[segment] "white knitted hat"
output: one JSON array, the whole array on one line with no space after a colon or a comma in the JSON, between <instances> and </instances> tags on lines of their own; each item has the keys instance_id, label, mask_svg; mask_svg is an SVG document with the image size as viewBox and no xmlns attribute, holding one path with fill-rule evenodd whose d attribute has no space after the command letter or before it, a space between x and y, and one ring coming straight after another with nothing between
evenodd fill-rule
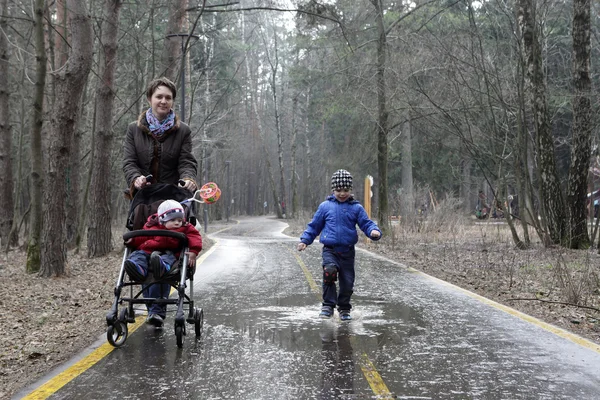
<instances>
[{"instance_id":1,"label":"white knitted hat","mask_svg":"<svg viewBox=\"0 0 600 400\"><path fill-rule=\"evenodd\" d=\"M167 200L162 202L158 208L158 213L159 221L163 224L168 221L176 218L180 218L185 219L185 213L182 205L178 202L174 200Z\"/></svg>"}]
</instances>

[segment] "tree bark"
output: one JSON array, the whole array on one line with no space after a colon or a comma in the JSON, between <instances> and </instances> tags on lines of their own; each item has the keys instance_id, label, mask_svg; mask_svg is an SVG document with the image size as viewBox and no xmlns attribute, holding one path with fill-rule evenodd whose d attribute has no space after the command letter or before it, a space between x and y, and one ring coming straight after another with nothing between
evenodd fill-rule
<instances>
[{"instance_id":1,"label":"tree bark","mask_svg":"<svg viewBox=\"0 0 600 400\"><path fill-rule=\"evenodd\" d=\"M304 158L305 156L304 169L305 169L303 187L303 196L304 202L303 207L316 211L318 202L317 201L317 195L312 188L311 182L313 178L312 157L312 150L310 140L310 115L311 97L312 91L310 85L307 90L305 109L304 128L304 143L305 151Z\"/></svg>"},{"instance_id":2,"label":"tree bark","mask_svg":"<svg viewBox=\"0 0 600 400\"><path fill-rule=\"evenodd\" d=\"M402 144L401 156L402 168L402 184L401 215L405 218L409 218L414 215L415 203L413 187L412 150L412 135L411 128L410 113L407 111L407 118L403 125L402 138L401 136Z\"/></svg>"},{"instance_id":3,"label":"tree bark","mask_svg":"<svg viewBox=\"0 0 600 400\"><path fill-rule=\"evenodd\" d=\"M87 12L85 4L77 0L67 0L69 26L71 34L71 47L70 56L65 68L57 77L56 88L57 100L51 116L51 136L49 142L48 158L49 162L44 195L44 222L42 246L40 275L47 277L64 275L67 256L66 249L66 226L65 222L68 217L66 208L67 188L66 175L71 149L71 142L77 122L82 92L91 67L93 52L93 41L91 25L91 19Z\"/></svg>"},{"instance_id":4,"label":"tree bark","mask_svg":"<svg viewBox=\"0 0 600 400\"><path fill-rule=\"evenodd\" d=\"M26 272L32 273L40 271L40 262L42 222L43 187L42 172L43 159L42 144L43 111L44 107L44 91L46 79L47 60L46 56L44 34L44 10L45 4L44 0L36 0L35 7L35 33L36 59L36 74L35 91L33 107L34 111L31 135L31 180L30 184L31 192L31 211L29 216L30 226L30 231L28 240Z\"/></svg>"},{"instance_id":5,"label":"tree bark","mask_svg":"<svg viewBox=\"0 0 600 400\"><path fill-rule=\"evenodd\" d=\"M181 38L177 37L165 41L163 56L163 75L173 81L176 82L180 65L178 61L182 55L182 51ZM188 0L173 0L169 2L169 20L167 24L167 36L173 34L184 33L184 28L186 20L186 10L188 6Z\"/></svg>"},{"instance_id":6,"label":"tree bark","mask_svg":"<svg viewBox=\"0 0 600 400\"><path fill-rule=\"evenodd\" d=\"M570 206L569 210L570 234L570 247L576 249L588 248L590 244L587 226L587 211L586 206L587 196L588 172L590 164L592 127L592 114L590 94L591 89L590 66L590 55L591 51L590 30L591 23L590 16L591 0L573 0L573 26L572 30L573 46L573 81L575 90L573 102L573 125L572 132L571 165L569 173L567 199ZM590 207L593 207L593 198L591 202Z\"/></svg>"},{"instance_id":7,"label":"tree bark","mask_svg":"<svg viewBox=\"0 0 600 400\"><path fill-rule=\"evenodd\" d=\"M100 257L106 255L112 250L111 211L111 187L110 183L111 173L110 157L112 153L113 134L112 130L114 93L114 77L117 57L119 17L122 0L106 0L105 7L105 15L102 21L102 47L100 67L101 71L98 83L96 106L97 105L96 115L102 123L98 125L95 131L95 145L92 176L89 221L87 236L88 257Z\"/></svg>"},{"instance_id":8,"label":"tree bark","mask_svg":"<svg viewBox=\"0 0 600 400\"><path fill-rule=\"evenodd\" d=\"M271 75L269 80L272 95L275 124L275 129L277 141L277 148L279 171L279 196L278 203L276 206L277 214L279 218L283 217L283 206L286 202L285 171L283 161L283 141L280 118L277 87L277 74L279 66L277 34L273 26L274 54L271 60L271 55L268 49L269 44L265 38L264 31L263 34L263 42L267 59L269 63L271 71Z\"/></svg>"},{"instance_id":9,"label":"tree bark","mask_svg":"<svg viewBox=\"0 0 600 400\"><path fill-rule=\"evenodd\" d=\"M291 211L288 211L291 218L295 218L296 217L299 204L298 198L297 177L297 146L298 128L297 124L298 94L296 93L292 100L292 114L291 127L292 131L291 142L290 168L291 176Z\"/></svg>"},{"instance_id":10,"label":"tree bark","mask_svg":"<svg viewBox=\"0 0 600 400\"><path fill-rule=\"evenodd\" d=\"M376 9L376 22L378 35L377 46L377 58L376 62L377 68L376 75L378 111L378 124L377 128L378 144L377 160L378 164L378 223L380 228L385 233L389 231L388 190L387 168L388 160L388 118L389 114L386 103L385 77L386 63L386 53L387 40L383 18L383 12L380 0L370 0Z\"/></svg>"},{"instance_id":11,"label":"tree bark","mask_svg":"<svg viewBox=\"0 0 600 400\"><path fill-rule=\"evenodd\" d=\"M551 129L546 97L546 88L539 32L536 24L535 9L533 0L518 0L518 19L522 34L528 83L531 94L533 107L533 114L536 130L536 140L539 181L540 209L541 215L547 226L551 241L556 244L566 244L567 235L565 207L564 199L556 168L553 139Z\"/></svg>"},{"instance_id":12,"label":"tree bark","mask_svg":"<svg viewBox=\"0 0 600 400\"><path fill-rule=\"evenodd\" d=\"M10 88L8 80L9 74L9 48L5 33L0 36L0 143L0 171L3 171L0 175L0 212L0 243L5 246L10 240L10 236L14 215L14 207L13 190L14 186L13 171L13 161L11 155L13 154L12 137L12 132L10 124ZM2 0L0 4L1 9L0 26L2 32L7 33L8 4L8 0Z\"/></svg>"}]
</instances>

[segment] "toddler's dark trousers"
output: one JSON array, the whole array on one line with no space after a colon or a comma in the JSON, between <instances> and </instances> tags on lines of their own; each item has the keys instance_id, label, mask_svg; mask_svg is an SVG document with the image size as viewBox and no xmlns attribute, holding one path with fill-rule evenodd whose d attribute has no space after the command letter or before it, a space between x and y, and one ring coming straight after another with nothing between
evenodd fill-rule
<instances>
[{"instance_id":1,"label":"toddler's dark trousers","mask_svg":"<svg viewBox=\"0 0 600 400\"><path fill-rule=\"evenodd\" d=\"M337 292L336 284L327 284L323 283L323 305L334 307L337 305L339 310L349 310L352 308L350 301L353 291L355 276L355 247L350 245L346 251L335 251L341 249L324 246L322 251L323 267L327 265L335 265L338 270L339 295Z\"/></svg>"}]
</instances>

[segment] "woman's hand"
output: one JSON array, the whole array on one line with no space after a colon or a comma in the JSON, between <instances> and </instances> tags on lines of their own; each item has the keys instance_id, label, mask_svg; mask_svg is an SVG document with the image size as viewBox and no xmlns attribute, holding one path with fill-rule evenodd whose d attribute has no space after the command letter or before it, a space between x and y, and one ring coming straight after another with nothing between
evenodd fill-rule
<instances>
[{"instance_id":1,"label":"woman's hand","mask_svg":"<svg viewBox=\"0 0 600 400\"><path fill-rule=\"evenodd\" d=\"M299 244L298 242L297 249L298 251L302 251L306 249L307 245L305 243L301 242Z\"/></svg>"},{"instance_id":2,"label":"woman's hand","mask_svg":"<svg viewBox=\"0 0 600 400\"><path fill-rule=\"evenodd\" d=\"M148 184L148 183L145 176L138 176L134 181L134 187L139 190L143 188L144 186Z\"/></svg>"},{"instance_id":3,"label":"woman's hand","mask_svg":"<svg viewBox=\"0 0 600 400\"><path fill-rule=\"evenodd\" d=\"M186 254L188 257L188 265L192 267L194 267L196 263L197 256L195 253L191 252L186 252Z\"/></svg>"},{"instance_id":4,"label":"woman's hand","mask_svg":"<svg viewBox=\"0 0 600 400\"><path fill-rule=\"evenodd\" d=\"M184 188L189 191L193 193L197 188L197 186L192 180L188 179L183 179L183 180L185 183L183 187Z\"/></svg>"},{"instance_id":5,"label":"woman's hand","mask_svg":"<svg viewBox=\"0 0 600 400\"><path fill-rule=\"evenodd\" d=\"M380 237L381 235L380 231L374 230L370 233L370 237L374 239L376 239Z\"/></svg>"}]
</instances>

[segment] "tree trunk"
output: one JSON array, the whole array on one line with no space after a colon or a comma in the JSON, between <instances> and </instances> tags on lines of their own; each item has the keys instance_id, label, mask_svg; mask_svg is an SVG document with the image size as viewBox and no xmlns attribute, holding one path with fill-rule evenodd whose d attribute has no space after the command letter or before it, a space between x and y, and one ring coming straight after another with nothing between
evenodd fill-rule
<instances>
[{"instance_id":1,"label":"tree trunk","mask_svg":"<svg viewBox=\"0 0 600 400\"><path fill-rule=\"evenodd\" d=\"M42 179L43 167L42 136L45 82L46 82L46 56L44 34L44 10L45 4L44 0L36 0L35 7L35 33L36 59L36 76L35 91L33 107L34 111L31 135L31 180L30 184L31 192L31 209L29 217L30 225L30 231L28 241L26 271L30 273L38 272L40 268L40 258L41 244L43 191L42 187L44 183Z\"/></svg>"},{"instance_id":2,"label":"tree trunk","mask_svg":"<svg viewBox=\"0 0 600 400\"><path fill-rule=\"evenodd\" d=\"M586 208L588 175L591 153L592 115L590 93L591 89L590 68L590 54L591 50L590 31L590 16L591 0L573 0L573 26L572 30L573 44L573 81L575 90L573 102L573 124L572 135L571 164L569 175L567 196L569 208L570 236L570 247L576 249L584 249L590 247L590 241L587 228L587 212ZM591 199L590 209L593 207L593 199Z\"/></svg>"},{"instance_id":3,"label":"tree trunk","mask_svg":"<svg viewBox=\"0 0 600 400\"><path fill-rule=\"evenodd\" d=\"M102 123L98 125L95 134L95 145L92 176L89 221L87 239L88 257L98 257L106 255L112 250L111 213L111 187L110 183L111 172L110 157L112 153L113 135L112 131L114 92L114 75L116 67L117 41L120 8L123 0L106 0L105 9L105 15L102 21L102 49L100 66L101 70L98 85L96 105L97 105L96 115Z\"/></svg>"},{"instance_id":4,"label":"tree trunk","mask_svg":"<svg viewBox=\"0 0 600 400\"><path fill-rule=\"evenodd\" d=\"M282 219L280 200L278 196L271 164L270 160L271 158L267 147L259 112L256 97L258 92L254 86L254 80L252 77L249 64L249 59L250 55L248 51L246 51L245 63L248 81L249 82L251 98L250 97L251 106L255 120L265 156L263 157L266 164L266 171L268 176L270 189L271 189L273 201L276 203L275 208L277 211L277 217ZM242 11L242 16L241 20L242 24L242 38L245 39L244 13Z\"/></svg>"},{"instance_id":5,"label":"tree trunk","mask_svg":"<svg viewBox=\"0 0 600 400\"><path fill-rule=\"evenodd\" d=\"M304 130L305 159L304 166L305 170L303 186L303 196L304 202L303 206L311 211L316 211L318 205L316 194L312 187L311 183L313 178L312 157L312 152L310 140L310 112L311 90L311 86L307 89L304 124L305 129Z\"/></svg>"},{"instance_id":6,"label":"tree trunk","mask_svg":"<svg viewBox=\"0 0 600 400\"><path fill-rule=\"evenodd\" d=\"M66 223L67 237L67 247L70 249L75 248L78 229L82 222L80 218L82 205L82 200L80 196L81 190L81 145L84 134L84 130L80 129L79 122L76 126L71 145L71 153L67 175L68 183L68 207L73 218L68 218ZM82 121L86 95L87 91L87 83L86 83L81 101L80 114L77 118L77 121Z\"/></svg>"},{"instance_id":7,"label":"tree trunk","mask_svg":"<svg viewBox=\"0 0 600 400\"><path fill-rule=\"evenodd\" d=\"M284 213L283 206L286 202L285 171L283 161L283 139L281 127L279 108L277 93L277 72L279 64L277 35L274 28L273 36L274 40L274 58L272 61L268 50L265 51L271 67L271 75L270 84L272 92L273 105L274 109L275 126L275 130L277 138L278 160L280 180L280 188L277 209L281 211L281 217ZM267 43L265 39L265 48L267 48ZM278 216L280 213L278 210Z\"/></svg>"},{"instance_id":8,"label":"tree trunk","mask_svg":"<svg viewBox=\"0 0 600 400\"><path fill-rule=\"evenodd\" d=\"M461 170L461 181L459 197L463 203L462 208L465 213L472 214L475 207L474 200L475 196L473 195L471 187L472 177L471 173L473 161L468 151L464 150L464 146L461 152L463 155L460 166Z\"/></svg>"},{"instance_id":9,"label":"tree trunk","mask_svg":"<svg viewBox=\"0 0 600 400\"><path fill-rule=\"evenodd\" d=\"M407 111L407 118L403 125L402 138L402 151L401 155L402 169L402 187L401 210L401 215L406 218L410 218L410 216L414 215L415 203L413 187L412 152L412 135L411 128L410 113Z\"/></svg>"},{"instance_id":10,"label":"tree trunk","mask_svg":"<svg viewBox=\"0 0 600 400\"><path fill-rule=\"evenodd\" d=\"M66 250L66 226L65 222L68 217L66 207L67 189L66 174L71 150L70 146L79 114L80 101L87 77L91 68L93 52L93 42L91 22L84 3L77 0L67 0L71 45L70 57L65 68L57 77L56 87L57 91L56 103L51 116L51 131L48 154L49 165L45 182L44 211L44 222L40 275L47 277L64 275L67 255Z\"/></svg>"},{"instance_id":11,"label":"tree trunk","mask_svg":"<svg viewBox=\"0 0 600 400\"><path fill-rule=\"evenodd\" d=\"M292 114L291 127L292 131L291 142L291 155L290 159L291 179L291 212L289 212L291 218L296 217L299 205L297 189L297 158L297 144L296 142L298 134L298 129L296 121L297 115L298 95L296 94L292 100Z\"/></svg>"},{"instance_id":12,"label":"tree trunk","mask_svg":"<svg viewBox=\"0 0 600 400\"><path fill-rule=\"evenodd\" d=\"M163 56L163 75L173 81L176 81L178 74L178 70L180 66L179 59L182 55L182 49L181 38L176 37L165 41ZM167 24L167 36L172 34L185 33L184 28L186 20L186 10L188 6L188 0L173 0L169 2L169 20Z\"/></svg>"},{"instance_id":13,"label":"tree trunk","mask_svg":"<svg viewBox=\"0 0 600 400\"><path fill-rule=\"evenodd\" d=\"M378 35L377 48L377 70L376 74L378 106L378 125L377 129L378 137L378 151L377 155L378 167L378 223L380 228L385 233L389 231L388 190L387 170L388 158L388 112L386 102L385 80L386 60L386 34L383 19L383 11L381 5L380 0L370 0L376 9L376 22Z\"/></svg>"},{"instance_id":14,"label":"tree trunk","mask_svg":"<svg viewBox=\"0 0 600 400\"><path fill-rule=\"evenodd\" d=\"M541 48L535 14L534 0L518 0L518 19L523 37L523 44L528 82L531 93L533 106L533 113L536 130L536 140L538 163L540 206L541 215L547 225L551 241L556 244L566 244L567 235L565 205L556 167L553 140L547 106L545 81Z\"/></svg>"},{"instance_id":15,"label":"tree trunk","mask_svg":"<svg viewBox=\"0 0 600 400\"><path fill-rule=\"evenodd\" d=\"M531 188L530 179L528 156L529 141L527 131L525 113L526 115L524 86L525 82L525 73L523 65L517 65L517 96L518 100L517 125L517 150L515 154L514 161L515 178L517 187L517 214L520 219L523 232L523 238L525 246L530 247L530 241L528 223L530 220L528 210L532 210L530 199L534 196L529 189ZM538 233L543 240L545 233L538 229ZM539 226L537 218L533 222L537 228Z\"/></svg>"},{"instance_id":16,"label":"tree trunk","mask_svg":"<svg viewBox=\"0 0 600 400\"><path fill-rule=\"evenodd\" d=\"M14 186L13 171L12 165L13 161L11 155L13 154L12 139L12 132L10 124L10 98L8 78L9 76L9 50L6 35L2 34L0 37L0 143L0 171L3 171L0 175L0 212L0 243L5 246L9 241L14 215L14 209L13 190ZM3 32L7 32L8 4L8 0L2 0L0 4L1 9L0 26Z\"/></svg>"}]
</instances>

